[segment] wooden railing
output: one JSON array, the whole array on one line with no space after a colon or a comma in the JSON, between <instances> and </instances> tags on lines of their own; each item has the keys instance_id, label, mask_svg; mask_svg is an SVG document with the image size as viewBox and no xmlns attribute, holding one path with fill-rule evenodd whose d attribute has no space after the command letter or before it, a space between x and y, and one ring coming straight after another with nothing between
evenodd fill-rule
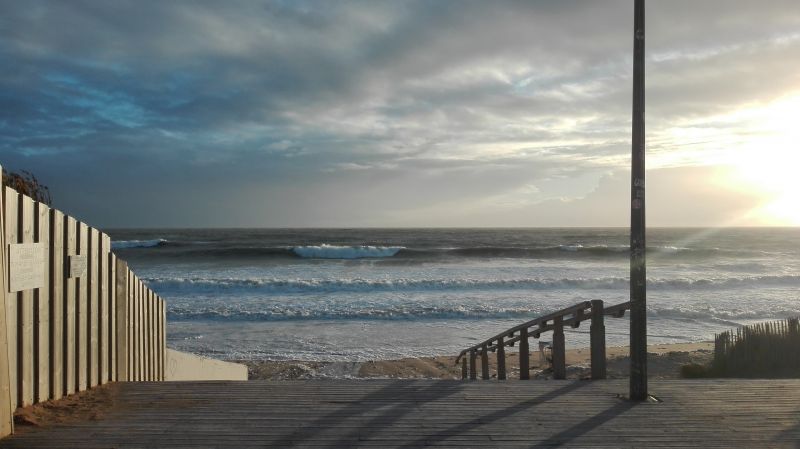
<instances>
[{"instance_id":1,"label":"wooden railing","mask_svg":"<svg viewBox=\"0 0 800 449\"><path fill-rule=\"evenodd\" d=\"M630 307L630 301L605 308L602 300L594 300L582 302L558 311L534 319L511 328L484 341L461 351L454 363L462 363L462 379L477 380L477 370L476 363L477 357L481 356L481 370L483 379L490 379L488 352L497 352L497 379L502 380L507 379L505 347L519 345L519 375L521 380L529 380L530 362L529 338L539 339L544 332L553 332L552 341L552 355L553 375L554 379L564 379L566 375L565 342L564 327L578 328L583 321L591 320L590 335L591 379L604 379L606 375L605 332L604 316L621 318Z\"/></svg>"},{"instance_id":2,"label":"wooden railing","mask_svg":"<svg viewBox=\"0 0 800 449\"><path fill-rule=\"evenodd\" d=\"M111 252L111 238L104 233L10 188L2 188L0 194L0 301L0 437L11 432L11 416L16 408L61 397L112 381L151 381L164 379L166 347L166 309L164 301L144 284L128 267Z\"/></svg>"}]
</instances>

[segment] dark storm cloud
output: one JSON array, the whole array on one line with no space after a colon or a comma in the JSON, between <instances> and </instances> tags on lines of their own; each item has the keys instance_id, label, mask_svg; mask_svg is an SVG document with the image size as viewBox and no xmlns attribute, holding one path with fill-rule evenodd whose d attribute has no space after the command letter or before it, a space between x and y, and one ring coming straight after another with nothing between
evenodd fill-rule
<instances>
[{"instance_id":1,"label":"dark storm cloud","mask_svg":"<svg viewBox=\"0 0 800 449\"><path fill-rule=\"evenodd\" d=\"M97 223L109 225L354 225L429 224L430 210L449 208L471 211L471 204L483 204L487 215L565 196L577 198L590 193L605 174L622 168L629 148L631 1L420 1L386 2L362 1L165 2L139 1L0 1L0 162L12 169L31 169L52 186L59 207ZM699 1L648 2L648 107L654 153L673 151L661 132L681 120L696 120L750 103L769 101L798 87L800 9L791 1L742 2ZM503 224L478 216L476 224Z\"/></svg>"}]
</instances>

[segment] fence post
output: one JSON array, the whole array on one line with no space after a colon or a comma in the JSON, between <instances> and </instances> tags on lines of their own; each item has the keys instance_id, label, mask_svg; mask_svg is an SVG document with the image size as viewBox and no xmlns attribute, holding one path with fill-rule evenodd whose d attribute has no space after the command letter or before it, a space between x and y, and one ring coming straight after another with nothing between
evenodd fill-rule
<instances>
[{"instance_id":1,"label":"fence post","mask_svg":"<svg viewBox=\"0 0 800 449\"><path fill-rule=\"evenodd\" d=\"M16 243L18 238L18 204L19 196L15 190L8 187L1 187L3 198L3 207L4 245L2 249L5 260L5 265L3 273L6 285L2 293L5 300L5 310L6 320L5 324L6 336L6 348L8 368L10 406L12 415L18 404L18 369L18 336L17 332L19 327L17 306L18 300L18 292L9 292L9 246L12 242Z\"/></svg>"},{"instance_id":2,"label":"fence post","mask_svg":"<svg viewBox=\"0 0 800 449\"><path fill-rule=\"evenodd\" d=\"M467 361L466 357L463 357L461 361L461 368L462 380L463 380L467 379L468 375L468 370Z\"/></svg>"},{"instance_id":3,"label":"fence post","mask_svg":"<svg viewBox=\"0 0 800 449\"><path fill-rule=\"evenodd\" d=\"M604 305L602 300L592 300L591 305L590 346L591 358L591 379L597 380L606 378L606 356L605 337L604 314Z\"/></svg>"},{"instance_id":4,"label":"fence post","mask_svg":"<svg viewBox=\"0 0 800 449\"><path fill-rule=\"evenodd\" d=\"M504 340L502 337L498 340L497 347L497 374L498 380L505 380L506 378L505 352L504 346Z\"/></svg>"},{"instance_id":5,"label":"fence post","mask_svg":"<svg viewBox=\"0 0 800 449\"><path fill-rule=\"evenodd\" d=\"M13 412L11 398L11 385L7 333L6 301L8 300L6 278L7 273L6 266L7 268L6 256L7 248L4 237L5 233L4 222L3 218L5 205L2 198L2 192L0 192L0 438L9 435L13 432ZM2 168L0 165L0 179L2 176ZM0 191L2 187L0 184Z\"/></svg>"},{"instance_id":6,"label":"fence post","mask_svg":"<svg viewBox=\"0 0 800 449\"><path fill-rule=\"evenodd\" d=\"M486 380L490 379L488 359L488 347L484 344L482 348L481 354L481 358L482 380Z\"/></svg>"},{"instance_id":7,"label":"fence post","mask_svg":"<svg viewBox=\"0 0 800 449\"><path fill-rule=\"evenodd\" d=\"M530 378L529 363L529 354L528 329L524 327L520 332L519 358L520 374L520 380L527 380Z\"/></svg>"},{"instance_id":8,"label":"fence post","mask_svg":"<svg viewBox=\"0 0 800 449\"><path fill-rule=\"evenodd\" d=\"M128 322L129 299L128 288L129 284L127 264L124 260L116 259L116 282L115 286L116 294L116 343L116 369L118 381L130 381L128 361L129 361Z\"/></svg>"},{"instance_id":9,"label":"fence post","mask_svg":"<svg viewBox=\"0 0 800 449\"><path fill-rule=\"evenodd\" d=\"M38 294L39 288L22 290L18 294L17 312L19 320L17 329L18 343L18 365L17 369L18 375L18 406L25 406L30 405L36 402L34 398L35 391L34 384L37 380L34 374L35 365L34 338L35 331L34 320L34 295ZM35 236L34 231L34 203L33 199L18 192L19 203L18 216L18 238L17 243L34 243Z\"/></svg>"},{"instance_id":10,"label":"fence post","mask_svg":"<svg viewBox=\"0 0 800 449\"><path fill-rule=\"evenodd\" d=\"M553 373L554 379L566 379L565 348L565 338L563 328L563 316L559 316L554 319L554 326L552 351L553 365Z\"/></svg>"},{"instance_id":11,"label":"fence post","mask_svg":"<svg viewBox=\"0 0 800 449\"><path fill-rule=\"evenodd\" d=\"M167 316L166 303L162 298L160 301L160 311L161 315L160 324L160 335L161 339L160 346L160 380L165 381L166 359L166 345L167 333L166 326Z\"/></svg>"},{"instance_id":12,"label":"fence post","mask_svg":"<svg viewBox=\"0 0 800 449\"><path fill-rule=\"evenodd\" d=\"M50 238L51 242L50 249L50 297L51 301L50 308L50 392L52 399L60 399L63 395L64 355L64 336L63 319L65 295L64 296L65 259L64 254L65 250L64 233L64 223L63 214L58 210L50 209Z\"/></svg>"},{"instance_id":13,"label":"fence post","mask_svg":"<svg viewBox=\"0 0 800 449\"><path fill-rule=\"evenodd\" d=\"M50 294L50 284L52 280L52 242L50 237L50 208L37 200L34 204L34 240L38 243L47 243L47 255L44 269L45 273L45 285L34 291L34 342L33 346L34 360L34 392L33 399L34 403L46 401L51 398L50 385L50 366L52 362L50 348L50 304L53 299Z\"/></svg>"},{"instance_id":14,"label":"fence post","mask_svg":"<svg viewBox=\"0 0 800 449\"><path fill-rule=\"evenodd\" d=\"M470 380L476 380L477 376L476 359L476 352L473 348L470 351L470 357L469 361L470 369Z\"/></svg>"}]
</instances>

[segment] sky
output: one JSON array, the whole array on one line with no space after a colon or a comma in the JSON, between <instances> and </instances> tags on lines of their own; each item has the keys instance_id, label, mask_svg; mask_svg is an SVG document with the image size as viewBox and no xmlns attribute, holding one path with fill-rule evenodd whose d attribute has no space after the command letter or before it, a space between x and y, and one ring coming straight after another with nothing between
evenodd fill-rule
<instances>
[{"instance_id":1,"label":"sky","mask_svg":"<svg viewBox=\"0 0 800 449\"><path fill-rule=\"evenodd\" d=\"M55 207L99 227L239 227L628 226L633 24L633 0L423 1L22 1L0 0L0 162L6 169L31 171L52 189ZM799 225L800 165L800 7L796 0L672 0L647 2L646 59L647 220L649 226L732 226Z\"/></svg>"}]
</instances>

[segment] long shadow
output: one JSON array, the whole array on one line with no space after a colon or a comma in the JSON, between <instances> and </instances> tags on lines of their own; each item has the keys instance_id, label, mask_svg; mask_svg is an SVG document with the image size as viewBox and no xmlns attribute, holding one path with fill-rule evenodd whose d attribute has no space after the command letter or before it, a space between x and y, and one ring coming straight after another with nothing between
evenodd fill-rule
<instances>
[{"instance_id":1,"label":"long shadow","mask_svg":"<svg viewBox=\"0 0 800 449\"><path fill-rule=\"evenodd\" d=\"M433 401L447 397L462 390L465 384L459 382L439 381L425 385L417 385L412 381L397 381L364 396L355 398L346 407L334 411L304 426L302 434L295 432L285 436L280 440L269 443L274 447L288 447L302 442L311 439L318 434L326 432L351 419L356 418L371 411L386 407L388 397L392 402L390 407L382 413L361 425L355 430L343 436L329 445L333 447L340 447L352 445L353 440L363 435L376 433L387 427L391 427L392 423L413 410L413 405L422 402ZM357 388L357 384L353 383L353 389Z\"/></svg>"},{"instance_id":2,"label":"long shadow","mask_svg":"<svg viewBox=\"0 0 800 449\"><path fill-rule=\"evenodd\" d=\"M792 443L794 448L800 449L800 423L783 431L774 441L781 443ZM799 413L795 416L800 416L800 411Z\"/></svg>"},{"instance_id":3,"label":"long shadow","mask_svg":"<svg viewBox=\"0 0 800 449\"><path fill-rule=\"evenodd\" d=\"M425 436L400 447L415 447L433 444L446 440L449 436L467 431L479 425L484 425L488 423L494 422L539 405L587 385L587 382L583 382L575 381L556 389L519 403L511 407L496 411L487 415L481 416L470 421L459 424L430 436Z\"/></svg>"},{"instance_id":4,"label":"long shadow","mask_svg":"<svg viewBox=\"0 0 800 449\"><path fill-rule=\"evenodd\" d=\"M637 405L634 401L625 401L617 404L598 414L576 424L550 437L546 440L542 441L531 447L531 449L535 449L557 447L567 443L583 435L607 422L612 419L626 412Z\"/></svg>"}]
</instances>

